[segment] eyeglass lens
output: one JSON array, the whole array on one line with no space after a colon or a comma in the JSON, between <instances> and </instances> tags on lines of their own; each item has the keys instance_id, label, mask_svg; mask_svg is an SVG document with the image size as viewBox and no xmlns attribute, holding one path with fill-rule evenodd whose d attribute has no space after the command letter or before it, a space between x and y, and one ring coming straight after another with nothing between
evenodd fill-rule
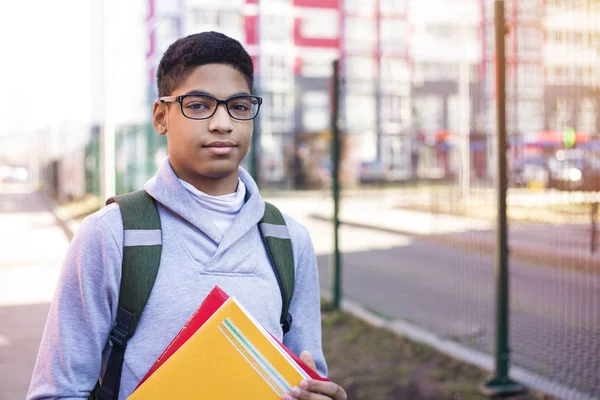
<instances>
[{"instance_id":1,"label":"eyeglass lens","mask_svg":"<svg viewBox=\"0 0 600 400\"><path fill-rule=\"evenodd\" d=\"M184 97L182 103L182 109L185 116L189 118L198 119L208 118L213 115L217 106L216 99L208 96L196 95ZM258 112L259 106L259 102L257 98L253 96L242 96L233 98L227 100L227 108L231 116L236 119L246 120L254 118Z\"/></svg>"}]
</instances>

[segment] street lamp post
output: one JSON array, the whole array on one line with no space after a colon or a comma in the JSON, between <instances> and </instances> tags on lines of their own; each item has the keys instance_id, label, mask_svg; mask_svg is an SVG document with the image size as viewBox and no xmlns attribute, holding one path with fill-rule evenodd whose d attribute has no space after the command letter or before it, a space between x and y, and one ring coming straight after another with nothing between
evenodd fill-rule
<instances>
[{"instance_id":1,"label":"street lamp post","mask_svg":"<svg viewBox=\"0 0 600 400\"><path fill-rule=\"evenodd\" d=\"M460 198L463 200L467 200L470 192L471 168L470 145L470 122L471 116L470 85L470 65L467 52L468 32L468 26L465 20L457 18L459 26L459 42L463 52L460 54L459 71L459 128L461 155L460 161L461 165L459 178Z\"/></svg>"},{"instance_id":2,"label":"street lamp post","mask_svg":"<svg viewBox=\"0 0 600 400\"><path fill-rule=\"evenodd\" d=\"M101 0L100 5L101 9L99 14L100 20L99 26L101 31L100 36L101 45L100 46L102 58L100 62L100 87L99 94L101 98L102 120L100 135L100 149L101 171L100 175L101 183L101 198L103 201L115 195L116 190L115 153L115 126L110 104L112 96L114 84L112 70L114 59L111 48L109 31L107 29L107 18L112 0Z\"/></svg>"}]
</instances>

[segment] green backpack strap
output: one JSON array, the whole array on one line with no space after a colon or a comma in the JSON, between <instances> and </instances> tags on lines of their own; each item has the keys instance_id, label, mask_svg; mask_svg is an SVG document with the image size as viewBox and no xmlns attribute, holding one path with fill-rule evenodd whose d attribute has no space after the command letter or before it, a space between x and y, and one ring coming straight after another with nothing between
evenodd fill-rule
<instances>
[{"instance_id":1,"label":"green backpack strap","mask_svg":"<svg viewBox=\"0 0 600 400\"><path fill-rule=\"evenodd\" d=\"M143 190L109 198L106 205L116 202L119 206L123 222L123 250L122 273L116 322L110 334L110 340L113 346L101 384L96 387L95 393L98 399L105 400L118 399L121 371L128 339L133 335L151 292L158 272L161 257L162 245L161 223L157 208L153 198Z\"/></svg>"},{"instance_id":2,"label":"green backpack strap","mask_svg":"<svg viewBox=\"0 0 600 400\"><path fill-rule=\"evenodd\" d=\"M288 332L291 327L292 319L289 309L294 289L295 272L293 256L292 244L288 229L283 216L277 207L270 203L265 202L265 210L264 215L258 225L264 244L280 288L282 299L282 311L280 321L284 334Z\"/></svg>"}]
</instances>

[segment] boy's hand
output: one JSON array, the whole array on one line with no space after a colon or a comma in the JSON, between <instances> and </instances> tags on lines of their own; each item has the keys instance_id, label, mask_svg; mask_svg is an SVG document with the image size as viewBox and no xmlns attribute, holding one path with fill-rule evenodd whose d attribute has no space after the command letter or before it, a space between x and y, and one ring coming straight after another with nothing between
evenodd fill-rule
<instances>
[{"instance_id":1,"label":"boy's hand","mask_svg":"<svg viewBox=\"0 0 600 400\"><path fill-rule=\"evenodd\" d=\"M305 380L300 383L299 387L294 387L291 392L283 397L283 400L291 400L295 399L302 400L347 400L347 396L344 390L338 385L332 382L326 382L315 380ZM299 358L316 371L316 365L310 352L304 350Z\"/></svg>"}]
</instances>

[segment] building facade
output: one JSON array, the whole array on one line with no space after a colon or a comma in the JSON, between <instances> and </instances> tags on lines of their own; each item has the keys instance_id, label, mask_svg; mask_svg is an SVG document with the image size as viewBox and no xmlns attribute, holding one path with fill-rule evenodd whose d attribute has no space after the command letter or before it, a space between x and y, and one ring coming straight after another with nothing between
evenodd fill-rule
<instances>
[{"instance_id":1,"label":"building facade","mask_svg":"<svg viewBox=\"0 0 600 400\"><path fill-rule=\"evenodd\" d=\"M299 151L305 147L318 159L316 167L328 172L326 159L330 120L330 81L333 60L339 57L343 78L341 107L344 133L353 138L348 144L347 162L354 165L375 161L390 171L393 179L453 177L462 174L468 180L494 177L495 89L494 1L490 0L236 0L224 3L195 0L148 0L147 26L149 49L147 56L148 100L154 100L156 66L167 45L177 38L194 32L216 30L234 37L246 46L256 65L256 90L264 99L259 122L261 147L261 178L268 182L285 182L299 162ZM593 136L598 132L597 104L600 31L599 6L591 0L574 2L562 0L507 0L505 4L508 33L506 38L507 128L513 157L522 156L525 147L535 141L537 132L551 130L560 131L569 127Z\"/></svg>"}]
</instances>

